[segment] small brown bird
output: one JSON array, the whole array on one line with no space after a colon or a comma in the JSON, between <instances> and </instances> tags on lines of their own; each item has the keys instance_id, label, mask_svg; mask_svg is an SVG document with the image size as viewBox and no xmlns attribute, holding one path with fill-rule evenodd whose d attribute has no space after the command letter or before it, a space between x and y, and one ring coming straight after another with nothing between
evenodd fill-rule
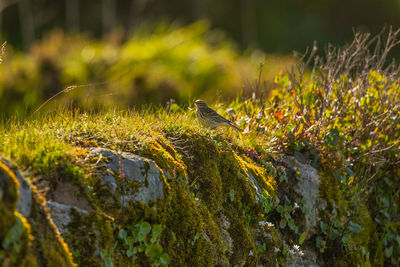
<instances>
[{"instance_id":1,"label":"small brown bird","mask_svg":"<svg viewBox=\"0 0 400 267\"><path fill-rule=\"evenodd\" d=\"M242 132L242 130L236 126L232 124L229 120L220 115L206 104L203 100L197 100L194 102L196 106L196 114L197 118L201 124L209 128L214 129L220 126L229 126L233 128L238 131Z\"/></svg>"}]
</instances>

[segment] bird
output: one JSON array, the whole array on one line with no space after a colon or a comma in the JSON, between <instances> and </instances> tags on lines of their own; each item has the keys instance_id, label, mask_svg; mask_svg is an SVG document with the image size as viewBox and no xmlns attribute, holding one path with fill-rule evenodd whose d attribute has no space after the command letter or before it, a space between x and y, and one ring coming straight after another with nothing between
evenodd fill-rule
<instances>
[{"instance_id":1,"label":"bird","mask_svg":"<svg viewBox=\"0 0 400 267\"><path fill-rule=\"evenodd\" d=\"M194 102L196 106L196 114L197 118L201 124L209 128L214 129L215 129L220 126L227 126L231 127L240 132L242 132L242 130L236 126L231 123L230 121L219 114L207 105L205 101L199 99Z\"/></svg>"}]
</instances>

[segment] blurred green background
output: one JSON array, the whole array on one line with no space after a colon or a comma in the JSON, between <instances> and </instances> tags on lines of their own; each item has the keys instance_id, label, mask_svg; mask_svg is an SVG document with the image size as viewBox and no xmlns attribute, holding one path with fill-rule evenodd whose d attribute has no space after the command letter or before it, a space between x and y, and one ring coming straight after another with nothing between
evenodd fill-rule
<instances>
[{"instance_id":1,"label":"blurred green background","mask_svg":"<svg viewBox=\"0 0 400 267\"><path fill-rule=\"evenodd\" d=\"M393 25L396 30L400 25L400 0L272 0L268 1L254 0L228 0L213 1L207 0L171 1L149 0L67 0L63 1L45 0L0 0L0 42L8 41L0 69L0 113L4 118L12 115L25 116L30 114L47 99L68 86L79 85L74 89L56 97L47 107L63 104L85 108L101 108L106 106L130 107L140 104L163 104L173 97L178 103L187 103L198 97L211 101L220 98L226 99L252 94L260 63L265 62L263 74L267 86L273 86L273 76L290 67L293 50L303 52L316 40L321 52L328 42L339 46L351 41L354 31L366 31L376 34L386 25ZM399 50L395 50L392 56L399 58Z\"/></svg>"}]
</instances>

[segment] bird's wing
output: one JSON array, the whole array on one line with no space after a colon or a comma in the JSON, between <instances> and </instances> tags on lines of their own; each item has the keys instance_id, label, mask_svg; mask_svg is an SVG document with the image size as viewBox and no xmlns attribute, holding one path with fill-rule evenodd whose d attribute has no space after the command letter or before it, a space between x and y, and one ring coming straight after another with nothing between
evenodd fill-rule
<instances>
[{"instance_id":1,"label":"bird's wing","mask_svg":"<svg viewBox=\"0 0 400 267\"><path fill-rule=\"evenodd\" d=\"M226 123L230 124L231 122L227 119L222 116L212 109L208 107L205 111L210 117L214 117L213 118L221 123Z\"/></svg>"}]
</instances>

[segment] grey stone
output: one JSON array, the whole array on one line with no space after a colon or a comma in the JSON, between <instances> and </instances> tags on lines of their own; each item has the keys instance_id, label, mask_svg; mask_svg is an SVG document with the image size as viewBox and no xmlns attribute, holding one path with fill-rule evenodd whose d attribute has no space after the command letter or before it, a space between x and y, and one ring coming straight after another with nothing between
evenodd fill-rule
<instances>
[{"instance_id":1,"label":"grey stone","mask_svg":"<svg viewBox=\"0 0 400 267\"><path fill-rule=\"evenodd\" d=\"M71 221L72 220L71 215L71 209L74 209L83 215L87 215L88 211L79 208L75 206L67 205L51 201L47 201L46 204L50 211L50 214L53 221L61 233L65 233L67 230L67 226Z\"/></svg>"},{"instance_id":2,"label":"grey stone","mask_svg":"<svg viewBox=\"0 0 400 267\"><path fill-rule=\"evenodd\" d=\"M301 163L293 157L289 159L294 163L294 167L297 168L300 173L301 178L295 187L295 191L301 195L304 201L304 205L307 211L305 217L306 221L305 228L306 233L307 231L307 236L312 236L316 231L316 227L319 221L318 215L319 209L325 208L326 204L324 200L319 197L319 184L322 178L318 175L318 171L310 165Z\"/></svg>"},{"instance_id":3,"label":"grey stone","mask_svg":"<svg viewBox=\"0 0 400 267\"><path fill-rule=\"evenodd\" d=\"M256 199L257 203L259 200L259 196L261 196L264 190L262 188L259 184L258 182L252 174L249 174L248 177L251 185L256 193Z\"/></svg>"},{"instance_id":4,"label":"grey stone","mask_svg":"<svg viewBox=\"0 0 400 267\"><path fill-rule=\"evenodd\" d=\"M148 204L150 200L155 202L156 200L164 198L163 183L161 180L161 171L152 160L135 155L131 153L123 152L120 153L102 148L90 148L91 153L89 157L102 157L106 159L107 174L102 177L102 182L109 190L112 195L115 195L118 185L115 177L122 177L119 179L128 179L137 182L140 190L131 191L126 188L120 195L121 197L120 201L123 206L127 206L130 199Z\"/></svg>"},{"instance_id":5,"label":"grey stone","mask_svg":"<svg viewBox=\"0 0 400 267\"><path fill-rule=\"evenodd\" d=\"M304 255L302 256L297 255L293 256L287 261L286 266L287 267L317 267L321 266L317 263L317 257L316 253L310 250L303 250Z\"/></svg>"}]
</instances>

